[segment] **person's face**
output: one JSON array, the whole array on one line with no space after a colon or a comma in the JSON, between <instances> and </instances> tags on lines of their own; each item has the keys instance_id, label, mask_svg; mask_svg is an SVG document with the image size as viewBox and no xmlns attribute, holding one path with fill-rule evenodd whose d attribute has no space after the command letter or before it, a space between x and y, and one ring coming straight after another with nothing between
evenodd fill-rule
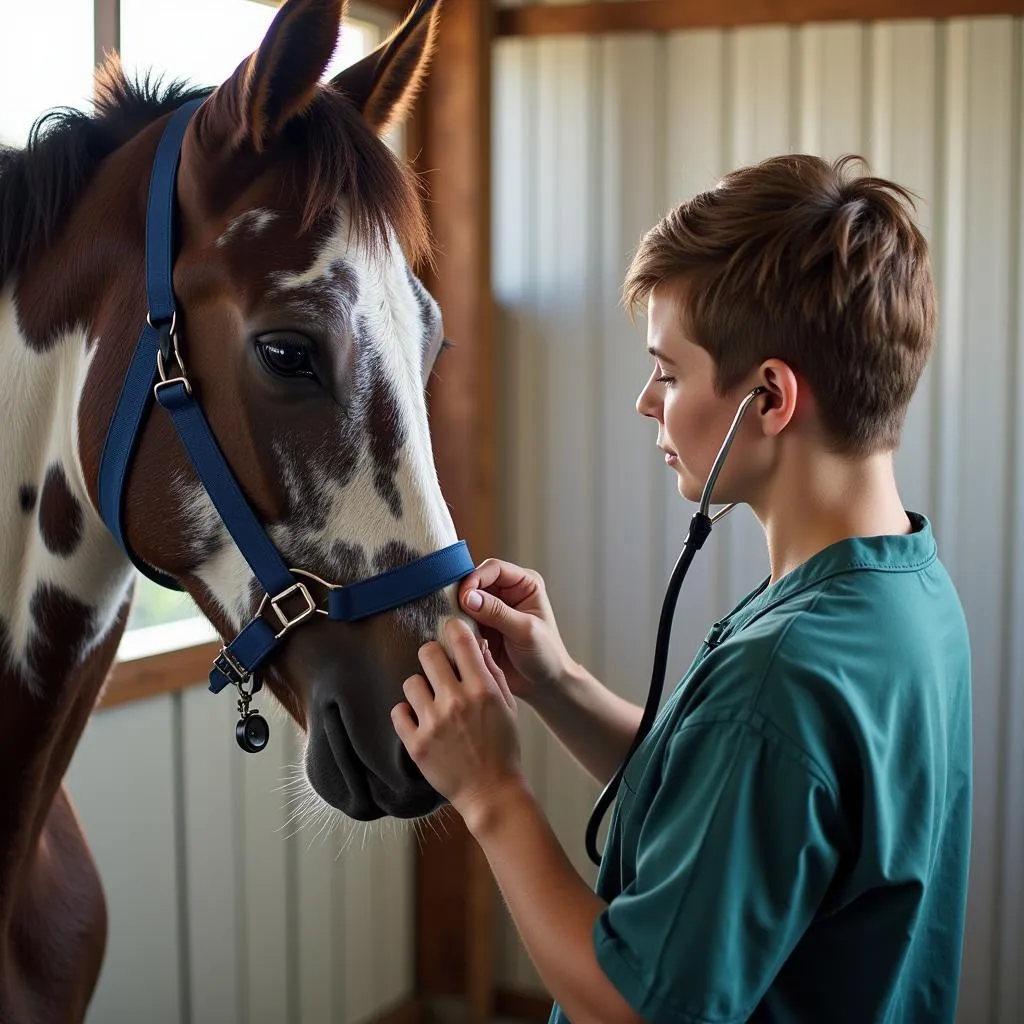
<instances>
[{"instance_id":1,"label":"person's face","mask_svg":"<svg viewBox=\"0 0 1024 1024\"><path fill-rule=\"evenodd\" d=\"M658 425L658 447L664 451L667 464L677 473L680 494L689 501L699 501L713 463L731 425L741 399L751 388L740 387L720 397L715 390L715 364L708 352L686 338L681 325L679 311L686 292L679 281L657 286L650 296L648 312L648 347L654 359L653 371L636 402L638 412L655 420ZM713 500L715 504L748 499L751 469L743 435L757 432L750 422L745 423L732 447L716 486ZM752 407L745 420L756 420L755 411Z\"/></svg>"}]
</instances>

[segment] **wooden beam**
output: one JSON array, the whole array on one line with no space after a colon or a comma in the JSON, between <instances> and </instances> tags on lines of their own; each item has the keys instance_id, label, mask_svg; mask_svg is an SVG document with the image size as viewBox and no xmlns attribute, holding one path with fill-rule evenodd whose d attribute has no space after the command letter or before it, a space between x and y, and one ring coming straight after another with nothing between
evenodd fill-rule
<instances>
[{"instance_id":1,"label":"wooden beam","mask_svg":"<svg viewBox=\"0 0 1024 1024\"><path fill-rule=\"evenodd\" d=\"M432 232L437 245L436 270L422 274L443 312L446 332L455 346L441 356L429 388L431 427L438 475L457 528L478 561L497 552L496 436L497 356L491 293L490 91L493 20L492 3L481 0L444 0L437 51L407 139L410 153L424 179ZM439 837L428 833L419 850L417 896L417 967L419 991L423 997L456 995L467 999L469 1024L484 1024L492 1019L494 995L494 920L496 888L482 853L453 814Z\"/></svg>"},{"instance_id":2,"label":"wooden beam","mask_svg":"<svg viewBox=\"0 0 1024 1024\"><path fill-rule=\"evenodd\" d=\"M220 643L210 642L178 650L116 663L112 669L96 708L109 708L189 688L207 682L211 665L220 650Z\"/></svg>"},{"instance_id":3,"label":"wooden beam","mask_svg":"<svg viewBox=\"0 0 1024 1024\"><path fill-rule=\"evenodd\" d=\"M766 24L796 24L812 22L894 20L917 18L933 19L1024 14L1024 0L735 0L731 2L709 3L705 0L621 0L607 3L592 2L526 5L497 11L496 36L528 36L630 32L662 32L700 28L728 28Z\"/></svg>"},{"instance_id":4,"label":"wooden beam","mask_svg":"<svg viewBox=\"0 0 1024 1024\"><path fill-rule=\"evenodd\" d=\"M495 1002L495 1009L497 1017L523 1022L527 1021L546 1022L549 1018L553 1000L548 996L511 990L497 990Z\"/></svg>"}]
</instances>

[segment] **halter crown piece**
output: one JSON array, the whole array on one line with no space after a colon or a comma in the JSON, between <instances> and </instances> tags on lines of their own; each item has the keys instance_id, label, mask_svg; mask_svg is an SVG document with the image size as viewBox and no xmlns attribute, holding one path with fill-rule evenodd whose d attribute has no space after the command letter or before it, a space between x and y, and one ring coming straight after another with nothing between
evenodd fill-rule
<instances>
[{"instance_id":1,"label":"halter crown piece","mask_svg":"<svg viewBox=\"0 0 1024 1024\"><path fill-rule=\"evenodd\" d=\"M286 634L318 613L338 622L352 622L399 607L437 591L467 576L474 568L465 540L367 580L344 586L332 585L309 572L288 568L244 496L219 447L194 394L182 357L172 282L174 250L173 227L178 162L185 131L202 98L185 103L170 118L159 143L153 165L147 208L146 273L149 310L108 431L100 466L99 493L100 513L117 542L142 573L164 587L182 589L173 579L141 562L128 546L123 530L123 493L134 450L153 397L168 412L188 456L225 525L266 594L253 620L217 655L210 673L210 692L218 693L230 684L238 687L240 720L236 728L237 741L248 753L264 749L270 733L264 719L248 708L252 696L262 686L257 670Z\"/></svg>"}]
</instances>

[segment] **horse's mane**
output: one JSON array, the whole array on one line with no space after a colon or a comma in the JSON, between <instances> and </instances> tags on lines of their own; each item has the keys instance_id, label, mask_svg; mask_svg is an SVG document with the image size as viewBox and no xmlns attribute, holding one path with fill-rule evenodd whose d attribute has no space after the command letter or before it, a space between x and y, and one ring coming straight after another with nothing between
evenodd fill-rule
<instances>
[{"instance_id":1,"label":"horse's mane","mask_svg":"<svg viewBox=\"0 0 1024 1024\"><path fill-rule=\"evenodd\" d=\"M0 145L0 286L40 249L51 245L69 213L102 161L151 123L192 99L209 95L213 90L176 80L166 84L147 73L140 81L127 79L116 56L98 70L95 112L90 114L64 106L44 114L33 124L25 149ZM429 255L429 235L415 177L374 135L348 100L337 90L321 87L306 115L293 120L285 129L281 158L290 180L305 190L304 226L309 227L322 215L333 213L344 198L356 235L377 252L386 251L391 232L396 232L411 261Z\"/></svg>"}]
</instances>

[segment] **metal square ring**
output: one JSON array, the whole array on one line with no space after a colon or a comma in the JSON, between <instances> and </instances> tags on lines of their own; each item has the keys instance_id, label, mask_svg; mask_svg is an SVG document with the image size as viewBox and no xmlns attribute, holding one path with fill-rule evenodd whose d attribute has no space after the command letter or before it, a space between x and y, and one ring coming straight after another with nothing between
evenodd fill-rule
<instances>
[{"instance_id":1,"label":"metal square ring","mask_svg":"<svg viewBox=\"0 0 1024 1024\"><path fill-rule=\"evenodd\" d=\"M281 631L275 635L275 639L279 639L291 629L312 616L317 610L316 603L306 586L300 582L296 582L284 591L270 599L270 604L282 626ZM306 608L293 618L289 618L287 613L280 605L284 600L295 592L300 593L306 603Z\"/></svg>"}]
</instances>

